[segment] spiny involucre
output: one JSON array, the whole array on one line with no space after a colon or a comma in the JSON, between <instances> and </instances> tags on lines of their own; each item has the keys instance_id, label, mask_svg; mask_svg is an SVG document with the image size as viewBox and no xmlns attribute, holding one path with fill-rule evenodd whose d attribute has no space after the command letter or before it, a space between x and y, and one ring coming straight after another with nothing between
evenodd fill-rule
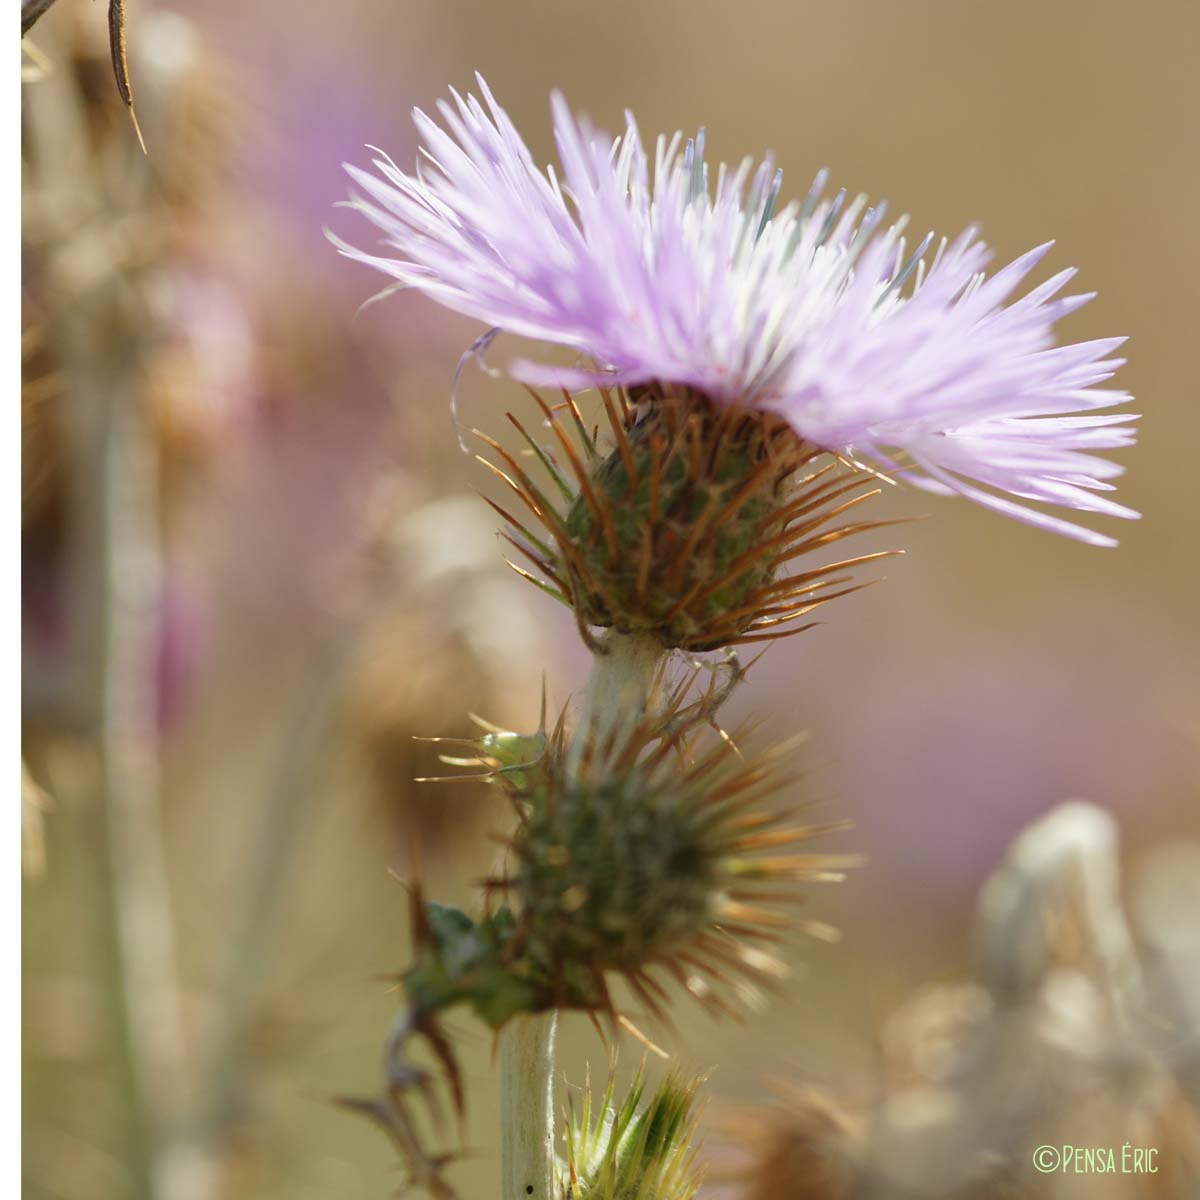
<instances>
[{"instance_id":1,"label":"spiny involucre","mask_svg":"<svg viewBox=\"0 0 1200 1200\"><path fill-rule=\"evenodd\" d=\"M885 205L823 197L828 175L822 170L805 200L776 210L782 179L770 160L710 172L703 158L704 139L658 138L652 169L632 115L621 138L599 134L555 93L551 106L562 171L538 169L522 138L481 77L482 104L470 95L438 104L445 128L417 109L423 159L410 176L384 156L374 162L379 175L347 167L363 194L349 202L384 232L387 251L376 256L338 242L343 252L496 329L573 348L586 359L583 369L515 362L512 373L528 383L579 388L598 379L629 385L654 382L694 388L718 404L732 403L778 414L812 444L875 464L934 492L955 492L1036 525L1100 546L1115 540L1029 506L1030 500L1126 519L1138 514L1106 497L1123 468L1093 453L1132 444L1134 414L1102 412L1129 399L1128 393L1100 387L1125 360L1113 356L1121 337L1057 346L1053 325L1092 297L1061 294L1075 272L1067 269L1017 297L1020 286L1050 247L1048 242L986 277L990 253L972 227L951 242L927 236L909 254L902 233L904 220L884 227Z\"/></svg>"},{"instance_id":2,"label":"spiny involucre","mask_svg":"<svg viewBox=\"0 0 1200 1200\"><path fill-rule=\"evenodd\" d=\"M576 1113L574 1104L569 1103L566 1135L568 1156L565 1200L692 1200L700 1184L696 1130L695 1102L700 1080L672 1073L643 1101L647 1089L644 1063L636 1073L622 1103L616 1104L615 1064L606 1090L595 1111L590 1083L583 1090L582 1112Z\"/></svg>"}]
</instances>

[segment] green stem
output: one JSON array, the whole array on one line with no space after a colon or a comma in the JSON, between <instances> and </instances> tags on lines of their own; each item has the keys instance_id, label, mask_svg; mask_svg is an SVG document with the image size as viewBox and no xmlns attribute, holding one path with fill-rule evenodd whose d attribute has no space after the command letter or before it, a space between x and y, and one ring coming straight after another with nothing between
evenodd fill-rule
<instances>
[{"instance_id":1,"label":"green stem","mask_svg":"<svg viewBox=\"0 0 1200 1200\"><path fill-rule=\"evenodd\" d=\"M624 740L647 711L658 670L663 657L663 648L652 636L644 634L623 634L612 630L605 638L596 654L584 692L581 716L569 753L569 760L572 770L577 769L585 746L602 747L607 743L610 753L618 751Z\"/></svg>"},{"instance_id":2,"label":"green stem","mask_svg":"<svg viewBox=\"0 0 1200 1200\"><path fill-rule=\"evenodd\" d=\"M557 1018L554 1012L511 1021L500 1035L501 1064L500 1097L502 1166L502 1200L560 1200L562 1191L555 1152L554 1051ZM584 746L598 741L616 749L649 707L663 654L661 646L650 637L609 632L596 655L584 693L581 717L568 753L574 769L578 767Z\"/></svg>"}]
</instances>

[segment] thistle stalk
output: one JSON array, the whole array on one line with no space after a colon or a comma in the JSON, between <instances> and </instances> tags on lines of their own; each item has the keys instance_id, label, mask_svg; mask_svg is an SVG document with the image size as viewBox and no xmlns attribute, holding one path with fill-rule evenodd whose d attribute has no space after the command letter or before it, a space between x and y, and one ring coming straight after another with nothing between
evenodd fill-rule
<instances>
[{"instance_id":1,"label":"thistle stalk","mask_svg":"<svg viewBox=\"0 0 1200 1200\"><path fill-rule=\"evenodd\" d=\"M664 655L663 646L651 635L642 633L626 634L613 630L599 643L585 688L579 723L570 751L571 770L577 769L586 746L610 743L613 750L619 749L623 734L633 729L646 712L655 678Z\"/></svg>"},{"instance_id":2,"label":"thistle stalk","mask_svg":"<svg viewBox=\"0 0 1200 1200\"><path fill-rule=\"evenodd\" d=\"M500 1086L502 1200L559 1200L558 1169L555 1152L554 1055L557 1021L555 1011L510 1022L500 1034L501 1075ZM650 636L611 631L599 645L586 685L579 724L570 751L572 764L578 764L588 742L609 741L619 746L622 730L632 729L649 705L655 677L663 657L662 647Z\"/></svg>"},{"instance_id":3,"label":"thistle stalk","mask_svg":"<svg viewBox=\"0 0 1200 1200\"><path fill-rule=\"evenodd\" d=\"M502 1032L500 1050L500 1089L502 1200L557 1200L557 1167L554 1149L555 1125L553 1090L554 1053L557 1027L557 1013L552 1011L512 1021Z\"/></svg>"},{"instance_id":4,"label":"thistle stalk","mask_svg":"<svg viewBox=\"0 0 1200 1200\"><path fill-rule=\"evenodd\" d=\"M425 1038L461 1108L462 1076L437 1017L464 1002L501 1035L504 1200L561 1200L566 1190L553 1149L553 1017L519 1018L563 1008L617 1016L607 977L619 975L652 1016L666 1017L658 967L715 1015L734 1011L724 992L751 1000L787 972L769 948L794 921L761 904L795 903L798 883L835 880L852 859L788 850L830 829L778 825L786 817L765 801L788 782L774 768L780 749L747 759L715 715L745 673L735 653L810 629L813 610L858 589L853 570L896 551L841 556L841 541L893 522L858 518L858 506L879 493L875 465L1096 545L1114 541L1007 497L1127 518L1138 514L1097 495L1116 468L1086 452L1129 444L1131 416L1093 416L1126 395L1094 388L1119 367L1112 338L1030 355L1030 337L1052 346L1054 323L1089 297L1058 295L1071 271L1010 300L1047 248L1033 250L985 282L986 249L971 230L927 259L932 233L907 256L900 223L883 229L884 206L826 196L823 170L803 203L777 208L781 177L770 160L730 172L705 164L703 133L648 156L633 121L615 141L552 100L562 168L542 171L481 76L481 100L455 93L437 121L415 114L437 175L406 174L380 153L373 173L347 168L361 190L348 204L384 232L387 257L332 239L341 252L490 327L461 360L477 357L504 331L572 348L579 359L569 367L525 362L517 373L541 412L536 429L507 414L525 446L515 451L475 430L495 460L480 458L515 499L514 513L494 502L517 574L569 607L595 660L576 715L528 736L498 728L467 743L474 757L440 756L503 790L519 817L504 860L485 882L486 912L479 918L413 897L415 964L404 978L410 1005L401 1032ZM639 1115L641 1084L612 1119L584 1120L570 1151L573 1196L683 1200L699 1186L687 1173L689 1087L669 1082ZM404 1096L427 1078L399 1055L400 1038L389 1052L387 1097L358 1103L405 1147L422 1179L443 1161L412 1149ZM696 660L655 697L663 655L721 653L725 661ZM594 386L604 409L585 421L574 394ZM536 388L562 392L550 404Z\"/></svg>"}]
</instances>

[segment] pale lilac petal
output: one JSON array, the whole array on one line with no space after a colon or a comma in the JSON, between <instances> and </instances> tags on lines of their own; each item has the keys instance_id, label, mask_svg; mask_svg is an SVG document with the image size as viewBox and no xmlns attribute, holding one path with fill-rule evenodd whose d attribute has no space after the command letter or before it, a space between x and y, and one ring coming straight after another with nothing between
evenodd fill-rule
<instances>
[{"instance_id":1,"label":"pale lilac petal","mask_svg":"<svg viewBox=\"0 0 1200 1200\"><path fill-rule=\"evenodd\" d=\"M651 164L631 114L621 138L599 134L555 93L550 108L561 167L542 170L484 80L476 77L483 102L454 92L438 106L441 122L415 111L424 158L410 175L380 155L373 173L347 167L359 193L348 203L384 233L384 248L372 254L337 241L338 249L446 306L504 331L574 349L585 365L562 367L520 360L511 371L533 385L571 388L652 381L691 386L718 403L749 403L779 414L815 444L875 463L930 491L957 493L1006 514L1099 545L1113 541L1004 497L1124 518L1137 513L1100 495L1121 469L1095 453L1133 444L1132 415L1092 415L1129 400L1127 392L1101 387L1121 365L1119 337L1058 346L1054 324L1087 303L1095 294L1061 295L1076 272L1069 268L1020 293L1053 243L1045 243L986 276L991 254L972 226L951 242L903 241L901 224L883 227L884 206L825 193L828 172L820 171L804 203L778 206L780 176L771 160L708 172L702 139L658 139Z\"/></svg>"}]
</instances>

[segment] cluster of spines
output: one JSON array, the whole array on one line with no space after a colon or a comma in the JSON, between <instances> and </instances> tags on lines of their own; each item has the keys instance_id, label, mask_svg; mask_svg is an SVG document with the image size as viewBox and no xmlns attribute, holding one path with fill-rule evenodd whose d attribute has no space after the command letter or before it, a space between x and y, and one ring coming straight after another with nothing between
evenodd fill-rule
<instances>
[{"instance_id":1,"label":"cluster of spines","mask_svg":"<svg viewBox=\"0 0 1200 1200\"><path fill-rule=\"evenodd\" d=\"M802 845L845 826L790 826L764 802L794 781L780 766L792 744L747 757L734 739L715 726L714 711L732 684L713 681L697 698L692 688L700 667L676 683L655 715L604 740L586 738L571 757L563 719L548 736L542 757L518 775L497 773L519 814L518 830L505 842L509 861L504 871L483 881L489 908L503 895L513 907L516 925L506 953L511 965L535 956L545 1007L577 1008L619 1019L607 976L619 975L648 1013L668 1026L666 982L673 981L714 1015L740 1016L728 993L752 1005L787 974L775 948L791 930L828 938L833 932L820 922L796 920L786 909L803 901L802 884L840 880L845 869L858 864L857 856L805 852ZM539 805L552 804L570 788L598 787L613 779L646 796L671 788L687 811L681 814L704 857L709 906L688 935L657 947L647 945L642 959L581 955L575 961L555 960L538 951L537 911L521 907L525 860L546 847L532 847L524 836ZM573 896L573 939L587 939L580 924L587 897ZM699 745L705 725L715 728L707 746ZM579 886L563 869L564 890ZM730 680L741 679L742 669L731 664Z\"/></svg>"},{"instance_id":2,"label":"cluster of spines","mask_svg":"<svg viewBox=\"0 0 1200 1200\"><path fill-rule=\"evenodd\" d=\"M643 1105L646 1088L644 1065L638 1070L623 1101L616 1106L615 1062L599 1105L594 1105L590 1079L585 1085L580 1113L569 1101L565 1131L567 1154L565 1200L692 1200L701 1182L697 1164L695 1101L700 1081L670 1073Z\"/></svg>"},{"instance_id":3,"label":"cluster of spines","mask_svg":"<svg viewBox=\"0 0 1200 1200\"><path fill-rule=\"evenodd\" d=\"M599 389L612 450L605 455L599 426L588 429L574 396L564 390L562 404L553 407L530 389L569 469L510 412L507 417L545 471L558 501L498 441L476 430L503 465L479 457L521 501L549 537L549 541L495 502L487 500L508 525L504 536L537 573L510 562L516 572L574 610L585 642L595 648L589 625L610 625L627 630L650 627L664 639L664 646L697 652L774 640L812 627L795 623L829 601L857 590L848 571L896 552L870 552L778 577L782 569L847 537L895 523L883 520L829 524L880 492L873 474L798 439L778 418L734 405L717 408L689 389ZM670 466L680 462L694 483L714 474L732 443L753 435L761 448L757 463L733 490L705 507L674 547L669 563L654 561L661 547L659 498ZM746 532L744 550L712 577L685 578L690 562L743 511L749 498L770 489L775 499ZM620 506L645 488L650 494L646 521L640 523L636 547L619 544ZM568 525L568 514L582 505L599 539L601 566ZM597 483L597 473L607 456L622 466L627 495L611 497ZM621 568L625 557L631 558L632 596L616 595L604 567ZM670 608L649 618L641 611L654 588L674 589ZM636 455L631 438L649 416L660 426ZM713 599L749 580L753 582L724 609Z\"/></svg>"}]
</instances>

